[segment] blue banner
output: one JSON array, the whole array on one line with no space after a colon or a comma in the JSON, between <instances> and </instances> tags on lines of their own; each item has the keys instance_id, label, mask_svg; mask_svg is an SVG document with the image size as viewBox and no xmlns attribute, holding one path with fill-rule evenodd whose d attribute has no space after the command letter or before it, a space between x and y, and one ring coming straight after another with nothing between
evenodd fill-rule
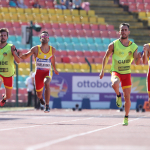
<instances>
[{"instance_id":1,"label":"blue banner","mask_svg":"<svg viewBox=\"0 0 150 150\"><path fill-rule=\"evenodd\" d=\"M105 73L105 75L102 80L99 77L99 73L61 73L58 75L54 74L52 80L50 84L51 94L50 101L51 105L54 100L59 98L60 100L61 98L62 108L70 108L74 107L75 103L81 105L83 99L85 98L89 99L91 104L91 108L104 108L102 109L110 108L110 104L111 100L115 100L116 99L116 95L111 85L111 77L110 73ZM143 99L144 101L148 101L148 97L146 85L146 74L132 74L131 77L132 82L131 99L131 108L135 109L137 100L139 99ZM121 86L120 87L120 92L123 94ZM123 95L122 98L123 100Z\"/></svg>"}]
</instances>

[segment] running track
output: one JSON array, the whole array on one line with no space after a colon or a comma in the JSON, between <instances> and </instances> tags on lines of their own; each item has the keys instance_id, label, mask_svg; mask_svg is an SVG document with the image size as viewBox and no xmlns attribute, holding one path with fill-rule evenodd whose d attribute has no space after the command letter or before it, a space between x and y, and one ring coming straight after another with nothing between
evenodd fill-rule
<instances>
[{"instance_id":1,"label":"running track","mask_svg":"<svg viewBox=\"0 0 150 150\"><path fill-rule=\"evenodd\" d=\"M115 110L88 110L76 111L61 109L63 110L53 109L50 113L46 114L42 111L38 110L6 112L0 112L0 150L150 150L150 112L140 113L142 112L136 113L135 110L130 111L129 126L122 126L122 122L124 114L124 112L118 112Z\"/></svg>"}]
</instances>

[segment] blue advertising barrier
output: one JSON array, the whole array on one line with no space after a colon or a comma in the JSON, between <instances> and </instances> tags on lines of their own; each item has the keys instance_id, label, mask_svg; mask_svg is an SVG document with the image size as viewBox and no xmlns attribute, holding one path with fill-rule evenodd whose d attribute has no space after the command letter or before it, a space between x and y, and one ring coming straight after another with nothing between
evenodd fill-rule
<instances>
[{"instance_id":1,"label":"blue advertising barrier","mask_svg":"<svg viewBox=\"0 0 150 150\"><path fill-rule=\"evenodd\" d=\"M99 79L99 73L61 73L57 75L54 74L51 82L50 85L51 90L50 105L51 108L74 108L77 103L81 108L83 99L89 99L90 107L92 109L109 109L111 108L116 109L115 103L116 95L111 85L111 78L110 73L105 73L103 79ZM146 86L146 74L131 74L132 85L131 89L131 97L130 95L131 103L131 109L136 109L136 104L138 99L142 99L146 102L148 100L148 96ZM121 86L120 87L119 91L123 94ZM123 102L124 104L124 100L122 95ZM59 102L58 100L59 97Z\"/></svg>"}]
</instances>

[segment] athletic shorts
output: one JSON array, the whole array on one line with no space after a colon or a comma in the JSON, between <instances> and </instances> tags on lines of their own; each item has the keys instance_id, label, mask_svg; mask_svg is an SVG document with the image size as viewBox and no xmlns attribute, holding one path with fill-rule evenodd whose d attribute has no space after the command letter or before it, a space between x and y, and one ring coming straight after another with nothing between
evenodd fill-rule
<instances>
[{"instance_id":1,"label":"athletic shorts","mask_svg":"<svg viewBox=\"0 0 150 150\"><path fill-rule=\"evenodd\" d=\"M37 70L35 76L35 83L36 91L39 92L43 90L44 84L44 80L46 77L50 77L48 78L52 79L52 71L48 70Z\"/></svg>"},{"instance_id":2,"label":"athletic shorts","mask_svg":"<svg viewBox=\"0 0 150 150\"><path fill-rule=\"evenodd\" d=\"M122 89L125 89L131 87L132 83L131 82L131 74L120 74L116 72L112 72L111 77L112 82L115 77L119 78L119 81L120 79Z\"/></svg>"},{"instance_id":3,"label":"athletic shorts","mask_svg":"<svg viewBox=\"0 0 150 150\"><path fill-rule=\"evenodd\" d=\"M147 90L150 95L150 71L149 69L147 76Z\"/></svg>"},{"instance_id":4,"label":"athletic shorts","mask_svg":"<svg viewBox=\"0 0 150 150\"><path fill-rule=\"evenodd\" d=\"M6 88L11 89L13 88L13 76L9 77L5 77L1 75L0 74L0 79L2 79L3 83Z\"/></svg>"}]
</instances>

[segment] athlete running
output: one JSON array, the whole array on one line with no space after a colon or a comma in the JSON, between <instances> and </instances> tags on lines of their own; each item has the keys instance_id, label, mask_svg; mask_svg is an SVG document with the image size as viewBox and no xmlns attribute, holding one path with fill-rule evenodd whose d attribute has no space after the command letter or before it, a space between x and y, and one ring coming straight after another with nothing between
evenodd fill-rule
<instances>
[{"instance_id":1,"label":"athlete running","mask_svg":"<svg viewBox=\"0 0 150 150\"><path fill-rule=\"evenodd\" d=\"M31 48L31 50L21 56L22 59L25 59L29 57L33 54L35 59L36 70L35 77L35 84L37 95L37 96L39 99L41 104L44 105L46 100L46 106L44 112L49 112L50 110L49 106L50 94L50 84L52 77L52 70L51 63L52 63L55 74L59 75L58 74L60 73L56 70L55 63L55 58L54 54L56 50L52 46L48 45L49 39L49 35L47 31L43 31L40 36L41 45L38 45ZM44 85L45 87L45 102L42 95Z\"/></svg>"},{"instance_id":2,"label":"athlete running","mask_svg":"<svg viewBox=\"0 0 150 150\"><path fill-rule=\"evenodd\" d=\"M14 65L14 60L18 63L20 63L20 58L19 56L21 53L18 55L17 50L13 44L6 43L8 38L9 32L7 28L1 28L0 31L0 88L2 83L3 83L5 87L5 95L3 92L2 97L3 97L1 101L0 102L0 106L4 106L4 103L5 105L7 99L11 98L12 91L13 85L13 76L15 72Z\"/></svg>"},{"instance_id":3,"label":"athlete running","mask_svg":"<svg viewBox=\"0 0 150 150\"><path fill-rule=\"evenodd\" d=\"M130 98L131 88L131 69L130 69L132 61L134 60L137 66L140 62L141 57L141 53L137 53L137 50L138 46L133 42L129 41L128 37L130 33L129 28L129 24L127 23L121 23L119 27L120 38L116 40L109 44L108 49L103 59L102 68L102 69L99 76L100 76L100 79L102 79L104 75L104 70L107 63L110 55L112 54L112 59L111 76L112 86L117 96L116 97L116 104L118 107L122 107L122 103L121 94L119 91L119 83L121 82L122 89L125 102L125 116L123 121L123 125L128 125L128 116L131 104Z\"/></svg>"},{"instance_id":4,"label":"athlete running","mask_svg":"<svg viewBox=\"0 0 150 150\"><path fill-rule=\"evenodd\" d=\"M146 43L148 44L144 44L143 51L144 51L143 55L142 59L143 57L143 62L145 65L148 61L148 65L149 67L148 66L147 80L147 84L148 98L149 96L148 101L150 106L150 43Z\"/></svg>"}]
</instances>

